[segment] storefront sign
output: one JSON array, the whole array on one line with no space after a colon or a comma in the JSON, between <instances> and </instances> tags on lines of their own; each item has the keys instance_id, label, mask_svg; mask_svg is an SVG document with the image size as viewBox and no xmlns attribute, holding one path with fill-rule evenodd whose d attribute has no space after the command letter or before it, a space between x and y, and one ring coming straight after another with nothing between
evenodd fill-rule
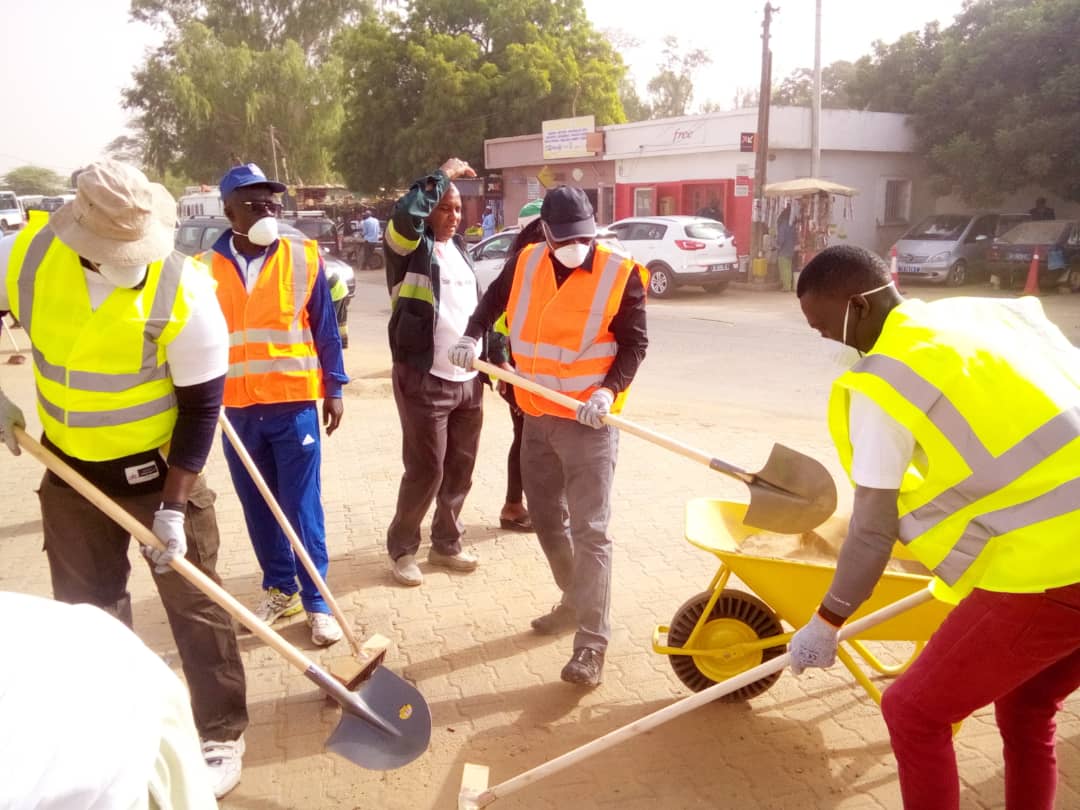
<instances>
[{"instance_id":1,"label":"storefront sign","mask_svg":"<svg viewBox=\"0 0 1080 810\"><path fill-rule=\"evenodd\" d=\"M499 198L503 196L502 176L498 175L487 175L485 182L485 196L491 198Z\"/></svg>"},{"instance_id":2,"label":"storefront sign","mask_svg":"<svg viewBox=\"0 0 1080 810\"><path fill-rule=\"evenodd\" d=\"M595 131L595 116L590 115L573 118L551 120L542 122L542 142L543 156L544 160L592 156L593 152L589 149L588 136Z\"/></svg>"},{"instance_id":3,"label":"storefront sign","mask_svg":"<svg viewBox=\"0 0 1080 810\"><path fill-rule=\"evenodd\" d=\"M746 184L738 184L738 183L734 185L734 197L745 197L749 196L749 186Z\"/></svg>"},{"instance_id":4,"label":"storefront sign","mask_svg":"<svg viewBox=\"0 0 1080 810\"><path fill-rule=\"evenodd\" d=\"M756 133L752 132L742 132L740 136L740 152L755 152L755 143Z\"/></svg>"}]
</instances>

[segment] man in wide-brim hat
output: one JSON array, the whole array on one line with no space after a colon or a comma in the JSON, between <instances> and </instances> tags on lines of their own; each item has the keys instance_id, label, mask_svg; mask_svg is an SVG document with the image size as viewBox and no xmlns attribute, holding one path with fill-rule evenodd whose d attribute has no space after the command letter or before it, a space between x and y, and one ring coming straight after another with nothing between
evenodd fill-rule
<instances>
[{"instance_id":1,"label":"man in wide-brim hat","mask_svg":"<svg viewBox=\"0 0 1080 810\"><path fill-rule=\"evenodd\" d=\"M9 309L20 319L32 344L39 417L44 429L43 444L147 526L165 545L163 552L143 548L168 617L192 697L192 707L214 793L220 797L238 783L247 722L245 678L230 615L170 568L170 560L182 555L214 579L219 540L213 493L200 475L211 448L227 370L228 335L207 269L173 250L176 203L164 187L151 183L139 169L107 159L79 173L76 196L51 217L38 212L16 237L0 242L0 309ZM132 626L128 551L130 535L49 471L40 486L44 542L56 600L96 605ZM22 412L0 392L0 436L14 454L20 452L12 428L26 425Z\"/></svg>"}]
</instances>

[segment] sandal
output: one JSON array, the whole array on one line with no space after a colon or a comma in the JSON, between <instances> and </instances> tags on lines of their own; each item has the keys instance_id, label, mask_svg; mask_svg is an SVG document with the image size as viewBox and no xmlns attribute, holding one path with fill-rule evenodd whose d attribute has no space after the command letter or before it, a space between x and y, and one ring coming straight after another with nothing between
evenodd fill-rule
<instances>
[{"instance_id":1,"label":"sandal","mask_svg":"<svg viewBox=\"0 0 1080 810\"><path fill-rule=\"evenodd\" d=\"M500 517L500 525L502 529L521 532L533 532L533 527L530 516L527 513L517 518L504 518Z\"/></svg>"}]
</instances>

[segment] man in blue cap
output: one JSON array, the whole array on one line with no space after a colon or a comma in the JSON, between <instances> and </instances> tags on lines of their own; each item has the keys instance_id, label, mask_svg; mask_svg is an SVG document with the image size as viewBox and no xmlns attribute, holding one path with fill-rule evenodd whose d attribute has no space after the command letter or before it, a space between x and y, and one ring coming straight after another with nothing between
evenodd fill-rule
<instances>
[{"instance_id":1,"label":"man in blue cap","mask_svg":"<svg viewBox=\"0 0 1080 810\"><path fill-rule=\"evenodd\" d=\"M224 210L232 226L201 259L209 265L218 284L216 293L230 332L229 368L223 398L227 416L324 579L328 565L320 475L320 419L315 400L323 397L322 420L328 436L338 428L343 414L341 387L349 381L344 369L341 338L317 242L278 238L277 217L282 207L274 195L285 191L285 185L268 180L255 163L230 168L219 184ZM314 644L324 646L338 641L342 634L327 605L304 568L297 565L291 546L233 447L225 441L225 455L263 576L264 597L253 612L267 624L305 609Z\"/></svg>"}]
</instances>

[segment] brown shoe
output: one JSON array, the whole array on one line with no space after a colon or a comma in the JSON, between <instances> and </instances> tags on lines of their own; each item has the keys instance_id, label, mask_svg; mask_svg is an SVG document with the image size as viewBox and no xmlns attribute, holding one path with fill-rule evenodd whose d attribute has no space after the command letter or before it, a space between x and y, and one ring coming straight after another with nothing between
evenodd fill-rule
<instances>
[{"instance_id":1,"label":"brown shoe","mask_svg":"<svg viewBox=\"0 0 1080 810\"><path fill-rule=\"evenodd\" d=\"M586 686L596 686L600 684L604 660L604 653L585 647L575 649L570 661L562 668L561 679L566 682Z\"/></svg>"},{"instance_id":2,"label":"brown shoe","mask_svg":"<svg viewBox=\"0 0 1080 810\"><path fill-rule=\"evenodd\" d=\"M531 621L531 626L534 631L542 635L558 635L576 629L578 625L576 611L573 606L565 602L560 602L553 607L550 612Z\"/></svg>"}]
</instances>

